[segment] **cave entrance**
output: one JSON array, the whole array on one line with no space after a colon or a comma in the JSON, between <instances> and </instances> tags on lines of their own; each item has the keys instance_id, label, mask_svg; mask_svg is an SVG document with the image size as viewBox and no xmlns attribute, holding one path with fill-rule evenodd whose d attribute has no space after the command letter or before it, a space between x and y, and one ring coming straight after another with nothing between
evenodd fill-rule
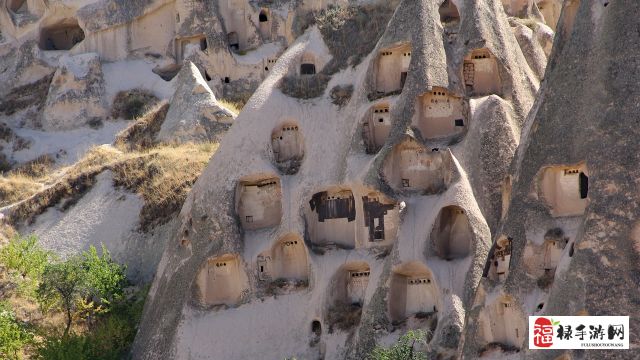
<instances>
[{"instance_id":1,"label":"cave entrance","mask_svg":"<svg viewBox=\"0 0 640 360\"><path fill-rule=\"evenodd\" d=\"M40 36L39 47L43 50L70 50L77 44L83 41L85 37L84 31L79 26L76 20L69 20L58 24L42 28L40 32Z\"/></svg>"}]
</instances>

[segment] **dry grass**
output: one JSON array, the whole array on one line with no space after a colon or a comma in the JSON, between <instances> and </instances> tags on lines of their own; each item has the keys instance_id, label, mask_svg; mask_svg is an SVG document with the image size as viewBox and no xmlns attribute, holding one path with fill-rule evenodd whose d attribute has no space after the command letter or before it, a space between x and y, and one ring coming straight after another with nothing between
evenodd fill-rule
<instances>
[{"instance_id":1,"label":"dry grass","mask_svg":"<svg viewBox=\"0 0 640 360\"><path fill-rule=\"evenodd\" d=\"M136 119L142 116L158 104L160 100L154 95L148 91L141 89L131 89L133 90L122 91L117 93L113 101L111 116L116 119L119 118L130 120Z\"/></svg>"},{"instance_id":2,"label":"dry grass","mask_svg":"<svg viewBox=\"0 0 640 360\"><path fill-rule=\"evenodd\" d=\"M163 102L148 112L116 136L115 146L124 151L137 151L149 148L156 144L155 137L160 130L169 108L169 103Z\"/></svg>"},{"instance_id":3,"label":"dry grass","mask_svg":"<svg viewBox=\"0 0 640 360\"><path fill-rule=\"evenodd\" d=\"M25 163L11 170L8 174L16 174L30 177L36 179L41 178L45 178L51 171L55 163L55 159L50 155L46 154L40 156L35 159Z\"/></svg>"},{"instance_id":4,"label":"dry grass","mask_svg":"<svg viewBox=\"0 0 640 360\"><path fill-rule=\"evenodd\" d=\"M28 197L34 194L43 187L41 184L35 181L31 177L20 174L15 174L7 177L0 178L0 207L6 206Z\"/></svg>"},{"instance_id":5,"label":"dry grass","mask_svg":"<svg viewBox=\"0 0 640 360\"><path fill-rule=\"evenodd\" d=\"M149 150L143 153L136 159L120 162L113 167L115 185L124 187L139 194L144 199L144 204L141 214L141 226L143 230L166 222L179 210L192 186L195 182L217 148L218 144L212 143L202 144L162 145Z\"/></svg>"},{"instance_id":6,"label":"dry grass","mask_svg":"<svg viewBox=\"0 0 640 360\"><path fill-rule=\"evenodd\" d=\"M226 99L224 99L220 98L222 99L217 99L218 103L232 112L236 115L240 113L243 108L245 104L241 102L237 101L233 101Z\"/></svg>"},{"instance_id":7,"label":"dry grass","mask_svg":"<svg viewBox=\"0 0 640 360\"><path fill-rule=\"evenodd\" d=\"M112 170L114 174L114 185L121 186L138 194L143 198L144 204L141 214L141 228L145 230L168 221L180 208L191 188L215 151L218 145L214 143L197 144L163 145L139 151L122 151L110 146L101 146L91 149L82 159L72 166L63 170L57 179L47 178L46 181L55 181L52 185L36 193L35 185L42 188L43 184L23 178L24 185L18 186L18 177L1 179L7 183L7 192L12 194L10 203L26 199L14 207L8 217L9 223L14 225L23 222L31 222L50 207L58 205L63 211L75 204L94 185L96 176L106 170Z\"/></svg>"}]
</instances>

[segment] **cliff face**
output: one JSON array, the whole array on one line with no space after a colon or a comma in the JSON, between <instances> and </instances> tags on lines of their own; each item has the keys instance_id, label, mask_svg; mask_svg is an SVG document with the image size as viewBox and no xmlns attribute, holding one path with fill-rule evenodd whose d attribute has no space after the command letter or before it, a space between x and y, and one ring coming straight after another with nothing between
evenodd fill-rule
<instances>
[{"instance_id":1,"label":"cliff face","mask_svg":"<svg viewBox=\"0 0 640 360\"><path fill-rule=\"evenodd\" d=\"M224 359L269 358L365 358L376 343L390 343L410 328L430 329L431 354L452 357L461 355L466 323L490 248L492 230L498 227L502 210L502 186L540 82L540 68L532 69L529 64L546 63L543 32L530 30L526 57L499 0L435 1L400 1L372 51L361 61L335 69L340 49L322 21L307 29L269 69L269 75L247 103L191 193L180 215L181 229L168 244L153 284L133 353L135 358L204 358L213 354ZM335 104L334 90L350 83L354 88L345 102ZM289 84L316 86L327 83L317 96L308 91L298 93ZM359 46L356 34L340 33L344 41ZM348 13L336 12L333 24ZM384 3L362 6L385 7Z\"/></svg>"},{"instance_id":2,"label":"cliff face","mask_svg":"<svg viewBox=\"0 0 640 360\"><path fill-rule=\"evenodd\" d=\"M487 278L481 281L473 311L468 319L464 356L472 358L479 349L493 342L520 347L527 358L553 358L562 355L561 351L527 351L527 336L517 339L508 335L530 315L630 315L631 334L638 329L638 282L640 278L635 265L638 260L636 173L629 165L636 162L635 122L639 92L633 75L640 59L637 50L640 39L636 30L623 24L631 24L640 5L636 2L571 1L565 2L551 59L542 85L511 169L511 190L504 194L510 198L509 209L493 237L495 245L486 268ZM593 359L610 358L630 359L639 356L635 349L627 351L605 351L567 352L567 356ZM491 312L497 304L511 304L515 310L503 316ZM497 276L495 263L500 263L505 274ZM508 317L509 321L502 327L494 325Z\"/></svg>"},{"instance_id":3,"label":"cliff face","mask_svg":"<svg viewBox=\"0 0 640 360\"><path fill-rule=\"evenodd\" d=\"M640 227L637 221L636 127L640 33L635 25L640 4L631 0L357 0L290 1L218 0L110 0L88 1L0 0L0 169L17 168L43 158L55 169L77 162L94 144L114 143L93 150L105 163L83 171L58 172L33 182L34 192L0 210L18 231L38 233L44 245L62 255L77 253L90 244L105 243L118 261L126 262L136 281L146 282L156 273L131 357L138 359L254 359L259 358L364 359L377 344L389 345L410 329L428 330L428 345L421 349L434 358L636 358L639 351L533 352L527 349L527 315L631 315L631 334L638 332ZM166 192L167 207L130 194L145 181ZM191 191L178 216L174 215L199 172L191 169L220 145ZM247 102L237 117L225 104ZM139 179L123 179L134 168Z\"/></svg>"}]
</instances>

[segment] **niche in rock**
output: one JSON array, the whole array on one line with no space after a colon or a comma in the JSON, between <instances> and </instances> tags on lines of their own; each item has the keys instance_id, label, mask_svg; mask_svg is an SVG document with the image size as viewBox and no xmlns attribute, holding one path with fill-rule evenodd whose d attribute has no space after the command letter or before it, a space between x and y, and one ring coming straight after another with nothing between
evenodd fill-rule
<instances>
[{"instance_id":1,"label":"niche in rock","mask_svg":"<svg viewBox=\"0 0 640 360\"><path fill-rule=\"evenodd\" d=\"M269 10L267 9L262 9L258 16L259 22L259 29L261 36L263 40L267 41L271 40L271 24Z\"/></svg>"},{"instance_id":2,"label":"niche in rock","mask_svg":"<svg viewBox=\"0 0 640 360\"><path fill-rule=\"evenodd\" d=\"M483 310L480 316L481 328L484 339L487 344L494 343L503 345L507 347L520 348L524 339L526 327L524 316L518 309L515 300L509 296L502 296L494 301Z\"/></svg>"},{"instance_id":3,"label":"niche in rock","mask_svg":"<svg viewBox=\"0 0 640 360\"><path fill-rule=\"evenodd\" d=\"M201 298L201 302L205 305L211 306L216 305L225 305L230 306L238 304L241 300L244 292L248 289L248 279L244 270L242 267L242 263L238 255L228 254L217 257L210 258L206 261L205 265L200 271L197 278L197 284Z\"/></svg>"},{"instance_id":4,"label":"niche in rock","mask_svg":"<svg viewBox=\"0 0 640 360\"><path fill-rule=\"evenodd\" d=\"M369 243L382 244L387 244L395 239L399 223L399 211L396 202L377 192L372 192L362 197L364 216L364 227L367 234L367 239Z\"/></svg>"},{"instance_id":5,"label":"niche in rock","mask_svg":"<svg viewBox=\"0 0 640 360\"><path fill-rule=\"evenodd\" d=\"M336 188L314 194L309 203L309 207L307 210L307 225L311 243L317 246L336 246L341 248L352 249L355 247L355 226L356 212L355 201L352 190Z\"/></svg>"},{"instance_id":6,"label":"niche in rock","mask_svg":"<svg viewBox=\"0 0 640 360\"><path fill-rule=\"evenodd\" d=\"M275 177L268 177L254 176L242 179L238 185L236 193L236 208L242 225L245 230L252 230L279 225L282 214L282 193L279 179Z\"/></svg>"},{"instance_id":7,"label":"niche in rock","mask_svg":"<svg viewBox=\"0 0 640 360\"><path fill-rule=\"evenodd\" d=\"M304 141L302 133L297 122L291 120L283 123L275 128L271 134L271 142L274 159L277 167L286 174L293 174L297 172L300 166L304 156Z\"/></svg>"},{"instance_id":8,"label":"niche in rock","mask_svg":"<svg viewBox=\"0 0 640 360\"><path fill-rule=\"evenodd\" d=\"M316 74L316 60L314 55L310 53L307 52L302 55L301 60L300 70L299 74L302 75L312 75Z\"/></svg>"},{"instance_id":9,"label":"niche in rock","mask_svg":"<svg viewBox=\"0 0 640 360\"><path fill-rule=\"evenodd\" d=\"M441 258L447 260L451 260L464 258L469 255L473 237L473 233L468 218L463 209L454 205L443 207L438 215L430 236L433 243L436 254Z\"/></svg>"},{"instance_id":10,"label":"niche in rock","mask_svg":"<svg viewBox=\"0 0 640 360\"><path fill-rule=\"evenodd\" d=\"M502 86L499 72L497 59L487 48L472 50L464 59L463 70L463 79L469 96L484 96L494 94L501 96L502 91Z\"/></svg>"},{"instance_id":11,"label":"niche in rock","mask_svg":"<svg viewBox=\"0 0 640 360\"><path fill-rule=\"evenodd\" d=\"M463 99L450 93L445 88L434 87L432 91L419 96L416 102L416 109L413 121L413 125L418 128L423 137L427 139L432 139L450 137L464 133L468 127L466 114L467 112Z\"/></svg>"},{"instance_id":12,"label":"niche in rock","mask_svg":"<svg viewBox=\"0 0 640 360\"><path fill-rule=\"evenodd\" d=\"M77 44L83 41L85 37L84 31L80 27L76 19L68 19L51 26L43 27L40 31L39 47L43 50L70 50Z\"/></svg>"},{"instance_id":13,"label":"niche in rock","mask_svg":"<svg viewBox=\"0 0 640 360\"><path fill-rule=\"evenodd\" d=\"M484 276L489 278L492 280L504 281L507 277L510 265L510 259L512 251L512 239L502 235L496 242L491 250Z\"/></svg>"},{"instance_id":14,"label":"niche in rock","mask_svg":"<svg viewBox=\"0 0 640 360\"><path fill-rule=\"evenodd\" d=\"M460 20L460 15L457 7L452 0L446 0L440 5L439 10L440 20L444 27L450 24L458 23Z\"/></svg>"},{"instance_id":15,"label":"niche in rock","mask_svg":"<svg viewBox=\"0 0 640 360\"><path fill-rule=\"evenodd\" d=\"M333 283L334 290L330 293L334 296L330 301L334 304L362 307L364 300L370 276L370 267L366 262L357 261L350 262L340 267L334 276Z\"/></svg>"},{"instance_id":16,"label":"niche in rock","mask_svg":"<svg viewBox=\"0 0 640 360\"><path fill-rule=\"evenodd\" d=\"M282 279L284 280L307 281L309 277L309 272L306 248L302 239L297 234L287 234L275 243L270 250L262 253L258 256L257 263L259 279L263 281L270 281Z\"/></svg>"},{"instance_id":17,"label":"niche in rock","mask_svg":"<svg viewBox=\"0 0 640 360\"><path fill-rule=\"evenodd\" d=\"M395 47L387 48L381 51L376 62L376 91L379 93L389 93L401 91L406 80L411 58L411 46L407 43Z\"/></svg>"},{"instance_id":18,"label":"niche in rock","mask_svg":"<svg viewBox=\"0 0 640 360\"><path fill-rule=\"evenodd\" d=\"M549 207L551 213L554 217L583 215L588 202L588 175L586 163L582 163L572 166L551 166L543 168L539 183L539 188L541 192L541 196Z\"/></svg>"},{"instance_id":19,"label":"niche in rock","mask_svg":"<svg viewBox=\"0 0 640 360\"><path fill-rule=\"evenodd\" d=\"M408 138L395 146L392 151L388 154L384 161L383 170L384 177L388 184L394 189L398 191L420 191L426 194L435 194L446 190L451 177L451 157L447 151L440 151L436 149L429 150L420 144L413 138Z\"/></svg>"},{"instance_id":20,"label":"niche in rock","mask_svg":"<svg viewBox=\"0 0 640 360\"><path fill-rule=\"evenodd\" d=\"M391 130L390 110L388 103L383 103L374 106L368 111L362 125L362 135L366 149L366 154L375 154L382 148Z\"/></svg>"},{"instance_id":21,"label":"niche in rock","mask_svg":"<svg viewBox=\"0 0 640 360\"><path fill-rule=\"evenodd\" d=\"M549 229L544 237L543 247L543 268L547 273L555 270L568 243L569 238L565 236L564 231L560 228Z\"/></svg>"},{"instance_id":22,"label":"niche in rock","mask_svg":"<svg viewBox=\"0 0 640 360\"><path fill-rule=\"evenodd\" d=\"M391 279L389 294L389 314L392 322L396 323L401 322L412 316L419 318L436 317L440 307L440 298L439 291L432 273L427 266L417 261L413 261L399 266L394 270Z\"/></svg>"},{"instance_id":23,"label":"niche in rock","mask_svg":"<svg viewBox=\"0 0 640 360\"><path fill-rule=\"evenodd\" d=\"M312 348L313 347L318 345L321 339L322 333L322 325L320 321L318 320L313 320L311 324L310 340L309 344Z\"/></svg>"},{"instance_id":24,"label":"niche in rock","mask_svg":"<svg viewBox=\"0 0 640 360\"><path fill-rule=\"evenodd\" d=\"M201 51L205 51L208 47L207 38L203 35L196 36L185 38L181 38L176 40L177 47L176 58L179 64L189 53L189 48L199 49Z\"/></svg>"}]
</instances>

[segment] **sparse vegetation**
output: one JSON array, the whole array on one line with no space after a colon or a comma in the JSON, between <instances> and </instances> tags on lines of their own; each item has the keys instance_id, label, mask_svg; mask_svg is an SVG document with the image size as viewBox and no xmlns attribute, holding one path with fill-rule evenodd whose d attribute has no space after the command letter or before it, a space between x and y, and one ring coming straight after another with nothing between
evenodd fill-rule
<instances>
[{"instance_id":1,"label":"sparse vegetation","mask_svg":"<svg viewBox=\"0 0 640 360\"><path fill-rule=\"evenodd\" d=\"M31 178L21 174L15 174L7 177L0 178L0 207L5 206L26 198L36 193L43 186Z\"/></svg>"},{"instance_id":2,"label":"sparse vegetation","mask_svg":"<svg viewBox=\"0 0 640 360\"><path fill-rule=\"evenodd\" d=\"M33 178L42 178L50 173L55 163L55 159L50 155L46 154L40 156L33 160L27 162L13 169L9 174L21 175Z\"/></svg>"},{"instance_id":3,"label":"sparse vegetation","mask_svg":"<svg viewBox=\"0 0 640 360\"><path fill-rule=\"evenodd\" d=\"M222 99L217 99L218 103L222 106L233 112L235 115L239 114L242 110L245 104L245 103L238 101L234 101L229 99L221 98Z\"/></svg>"},{"instance_id":4,"label":"sparse vegetation","mask_svg":"<svg viewBox=\"0 0 640 360\"><path fill-rule=\"evenodd\" d=\"M154 148L140 154L135 158L114 164L111 168L114 172L114 184L138 193L144 200L144 205L140 216L142 229L146 230L154 226L162 224L169 220L179 210L192 186L195 182L217 148L218 144L214 143L204 143L200 144L165 145Z\"/></svg>"},{"instance_id":5,"label":"sparse vegetation","mask_svg":"<svg viewBox=\"0 0 640 360\"><path fill-rule=\"evenodd\" d=\"M333 332L334 328L344 331L350 330L356 327L360 322L362 311L362 307L358 304L350 304L342 302L337 302L328 310L326 321L329 327L329 333Z\"/></svg>"},{"instance_id":6,"label":"sparse vegetation","mask_svg":"<svg viewBox=\"0 0 640 360\"><path fill-rule=\"evenodd\" d=\"M114 118L121 118L129 120L137 119L141 117L158 104L160 101L156 96L146 90L138 89L131 89L133 90L122 91L116 94L113 103L111 116Z\"/></svg>"},{"instance_id":7,"label":"sparse vegetation","mask_svg":"<svg viewBox=\"0 0 640 360\"><path fill-rule=\"evenodd\" d=\"M130 126L117 135L115 143L116 147L124 151L138 151L150 148L156 144L155 137L160 130L169 108L169 103L162 103L147 113Z\"/></svg>"},{"instance_id":8,"label":"sparse vegetation","mask_svg":"<svg viewBox=\"0 0 640 360\"><path fill-rule=\"evenodd\" d=\"M354 85L337 85L331 89L330 96L332 100L332 103L341 107L347 104L351 98L354 90Z\"/></svg>"},{"instance_id":9,"label":"sparse vegetation","mask_svg":"<svg viewBox=\"0 0 640 360\"><path fill-rule=\"evenodd\" d=\"M400 337L400 338L396 343L389 347L376 347L369 356L369 360L427 360L427 355L419 349L427 345L426 334L423 330L412 330Z\"/></svg>"},{"instance_id":10,"label":"sparse vegetation","mask_svg":"<svg viewBox=\"0 0 640 360\"><path fill-rule=\"evenodd\" d=\"M106 170L114 171L114 185L123 187L139 194L145 201L141 214L141 228L145 230L168 221L179 209L191 188L217 148L217 143L208 143L194 144L185 144L161 145L140 150L122 151L110 146L102 146L93 148L77 163L64 171L64 175L48 187L14 207L8 216L9 224L17 224L25 221L29 223L49 208L56 205L63 211L74 205L94 185L97 175ZM24 177L14 176L0 180L0 194L4 193L8 194L3 205L14 203L31 195L43 185Z\"/></svg>"}]
</instances>

